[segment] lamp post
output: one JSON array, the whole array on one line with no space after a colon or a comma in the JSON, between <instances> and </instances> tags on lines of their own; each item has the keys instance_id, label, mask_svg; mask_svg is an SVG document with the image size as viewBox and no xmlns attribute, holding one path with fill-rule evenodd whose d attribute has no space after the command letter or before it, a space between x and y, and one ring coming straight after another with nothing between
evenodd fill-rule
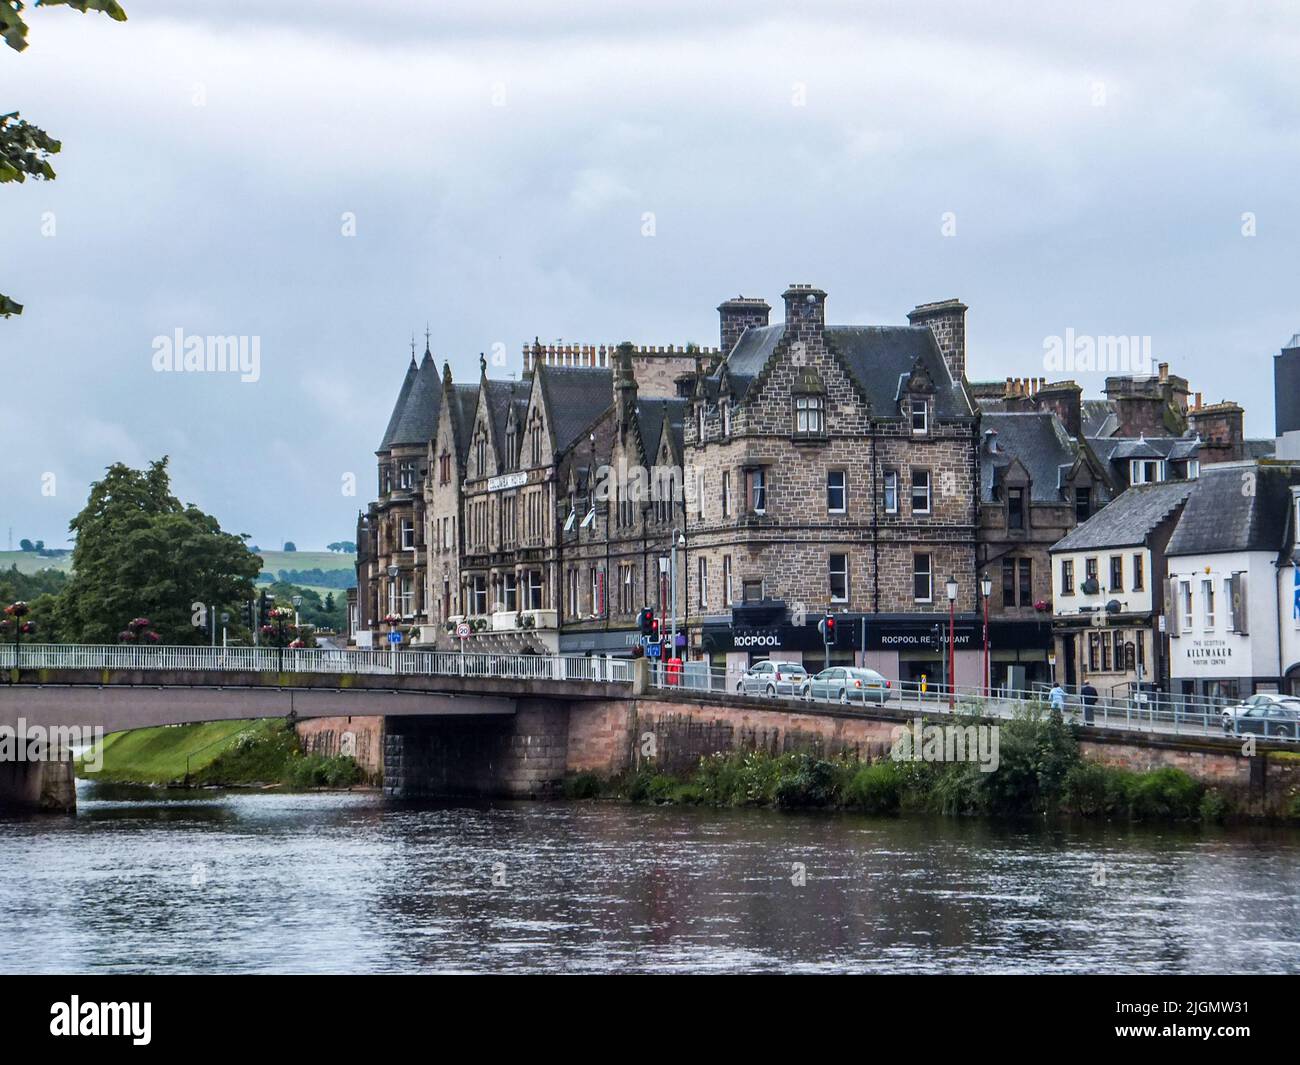
<instances>
[{"instance_id":1,"label":"lamp post","mask_svg":"<svg viewBox=\"0 0 1300 1065\"><path fill-rule=\"evenodd\" d=\"M948 702L950 711L954 709L955 667L955 604L959 590L959 585L954 576L949 576L945 587L949 605L948 675L949 698Z\"/></svg>"},{"instance_id":2,"label":"lamp post","mask_svg":"<svg viewBox=\"0 0 1300 1065\"><path fill-rule=\"evenodd\" d=\"M300 622L299 609L303 600L302 595L294 595L291 600L294 606L295 628L296 629L300 628Z\"/></svg>"},{"instance_id":3,"label":"lamp post","mask_svg":"<svg viewBox=\"0 0 1300 1065\"><path fill-rule=\"evenodd\" d=\"M671 658L678 658L676 639L677 635L676 614L677 598L676 594L677 578L677 548L685 546L685 535L679 530L674 528L671 554L670 573L671 621L670 631L671 635Z\"/></svg>"},{"instance_id":4,"label":"lamp post","mask_svg":"<svg viewBox=\"0 0 1300 1065\"><path fill-rule=\"evenodd\" d=\"M983 633L984 655L984 697L989 697L991 681L989 655L989 601L993 584L987 572L981 577L980 585L983 598Z\"/></svg>"}]
</instances>

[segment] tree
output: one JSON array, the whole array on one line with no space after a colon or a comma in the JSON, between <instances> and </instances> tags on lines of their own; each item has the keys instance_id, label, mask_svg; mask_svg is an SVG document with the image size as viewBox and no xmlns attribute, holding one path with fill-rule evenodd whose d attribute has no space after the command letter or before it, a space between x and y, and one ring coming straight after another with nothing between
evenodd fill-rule
<instances>
[{"instance_id":1,"label":"tree","mask_svg":"<svg viewBox=\"0 0 1300 1065\"><path fill-rule=\"evenodd\" d=\"M331 614L335 608L335 599L332 592L327 592L323 606L324 611Z\"/></svg>"},{"instance_id":2,"label":"tree","mask_svg":"<svg viewBox=\"0 0 1300 1065\"><path fill-rule=\"evenodd\" d=\"M38 180L54 180L56 175L48 159L61 150L61 143L39 128L20 118L19 112L0 115L0 183L25 181L28 176ZM27 47L27 26L21 15L26 5L21 0L0 0L0 36L11 49L20 52ZM83 13L90 10L102 12L117 21L126 21L126 14L115 0L37 0L41 7L68 6ZM0 292L0 318L22 313L22 306Z\"/></svg>"},{"instance_id":3,"label":"tree","mask_svg":"<svg viewBox=\"0 0 1300 1065\"><path fill-rule=\"evenodd\" d=\"M201 643L199 606L235 610L237 604L252 597L253 583L263 561L246 548L245 537L223 532L217 520L192 505L184 505L171 493L166 456L140 472L118 463L108 468L105 478L92 484L87 504L69 525L75 539L73 573L59 595L54 620L59 636L72 642L111 643L118 638L124 618L145 617L166 643Z\"/></svg>"},{"instance_id":4,"label":"tree","mask_svg":"<svg viewBox=\"0 0 1300 1065\"><path fill-rule=\"evenodd\" d=\"M355 553L356 549L355 543L348 541L337 541L327 545L327 549L332 552L349 553Z\"/></svg>"},{"instance_id":5,"label":"tree","mask_svg":"<svg viewBox=\"0 0 1300 1065\"><path fill-rule=\"evenodd\" d=\"M286 541L283 546L283 552L297 552L296 544L292 541Z\"/></svg>"},{"instance_id":6,"label":"tree","mask_svg":"<svg viewBox=\"0 0 1300 1065\"><path fill-rule=\"evenodd\" d=\"M24 538L20 540L20 550L23 552L32 552L36 549L33 543L30 539Z\"/></svg>"}]
</instances>

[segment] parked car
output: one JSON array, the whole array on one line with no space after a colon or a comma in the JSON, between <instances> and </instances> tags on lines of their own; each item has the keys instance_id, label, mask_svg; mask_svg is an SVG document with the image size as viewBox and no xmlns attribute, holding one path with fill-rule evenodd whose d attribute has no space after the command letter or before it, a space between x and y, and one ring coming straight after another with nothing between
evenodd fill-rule
<instances>
[{"instance_id":1,"label":"parked car","mask_svg":"<svg viewBox=\"0 0 1300 1065\"><path fill-rule=\"evenodd\" d=\"M857 667L832 667L804 680L800 693L805 700L837 700L843 704L871 702L882 704L888 700L890 693L890 681L874 670Z\"/></svg>"},{"instance_id":2,"label":"parked car","mask_svg":"<svg viewBox=\"0 0 1300 1065\"><path fill-rule=\"evenodd\" d=\"M1300 698L1272 693L1261 693L1250 697L1239 704L1225 708L1222 713L1222 722L1225 733L1251 733L1276 738L1294 738L1300 734Z\"/></svg>"},{"instance_id":3,"label":"parked car","mask_svg":"<svg viewBox=\"0 0 1300 1065\"><path fill-rule=\"evenodd\" d=\"M735 688L739 694L789 695L797 695L807 677L807 672L802 665L792 662L765 660L751 665L741 676Z\"/></svg>"}]
</instances>

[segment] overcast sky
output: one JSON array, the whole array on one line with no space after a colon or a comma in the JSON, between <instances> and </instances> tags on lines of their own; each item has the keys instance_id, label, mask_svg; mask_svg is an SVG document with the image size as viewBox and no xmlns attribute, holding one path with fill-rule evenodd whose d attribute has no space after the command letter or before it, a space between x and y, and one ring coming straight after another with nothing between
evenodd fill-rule
<instances>
[{"instance_id":1,"label":"overcast sky","mask_svg":"<svg viewBox=\"0 0 1300 1065\"><path fill-rule=\"evenodd\" d=\"M1249 435L1273 435L1271 357L1300 326L1296 277L1300 156L1300 17L1283 4L1098 3L1050 12L1040 3L684 3L513 3L502 0L274 0L123 0L131 20L29 8L30 49L0 49L0 103L63 139L57 181L0 187L0 290L27 306L23 316L0 322L0 547L24 537L64 545L68 522L105 466L170 454L176 492L267 549L291 538L303 549L354 536L356 511L374 494L374 454L417 333L461 380L476 376L478 354L503 344L516 374L524 340L717 344L716 304L739 293L779 302L790 281L826 289L830 321L901 324L915 303L957 296L968 304L968 372L974 380L1043 375L1044 338L1063 334L1140 335L1209 401L1232 397L1246 406ZM260 337L260 379L154 372L153 339L176 333ZM1104 375L1076 375L1092 396ZM345 474L356 473L357 496L344 495Z\"/></svg>"}]
</instances>

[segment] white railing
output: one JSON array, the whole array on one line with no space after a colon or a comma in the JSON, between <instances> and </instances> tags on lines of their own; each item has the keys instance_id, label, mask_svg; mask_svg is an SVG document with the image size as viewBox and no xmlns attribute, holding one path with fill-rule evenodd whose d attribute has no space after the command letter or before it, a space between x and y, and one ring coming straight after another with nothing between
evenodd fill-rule
<instances>
[{"instance_id":1,"label":"white railing","mask_svg":"<svg viewBox=\"0 0 1300 1065\"><path fill-rule=\"evenodd\" d=\"M522 680L575 680L624 684L631 681L631 660L567 655L531 655L479 652L302 648L162 646L23 644L18 653L18 667L23 670L102 669L112 670L351 674L487 677ZM0 668L9 669L14 666L14 646L0 644Z\"/></svg>"},{"instance_id":2,"label":"white railing","mask_svg":"<svg viewBox=\"0 0 1300 1065\"><path fill-rule=\"evenodd\" d=\"M1050 706L1049 686L1043 684L1027 690L1000 688L987 691L977 686L956 686L951 689L942 684L890 681L888 689L857 688L849 681L842 697L834 680L811 685L813 675L785 674L780 681L766 675L749 677L741 670L711 667L702 662L686 662L675 672L662 662L651 662L649 687L660 690L738 695L769 702L841 705L864 712L882 706L892 710L950 711L1004 719L1031 705ZM1294 742L1300 737L1300 718L1283 714L1254 718L1234 715L1221 700L1199 700L1192 697L1143 692L1099 696L1088 706L1076 691L1065 694L1063 710L1066 717L1082 725L1176 735L1234 736Z\"/></svg>"}]
</instances>

